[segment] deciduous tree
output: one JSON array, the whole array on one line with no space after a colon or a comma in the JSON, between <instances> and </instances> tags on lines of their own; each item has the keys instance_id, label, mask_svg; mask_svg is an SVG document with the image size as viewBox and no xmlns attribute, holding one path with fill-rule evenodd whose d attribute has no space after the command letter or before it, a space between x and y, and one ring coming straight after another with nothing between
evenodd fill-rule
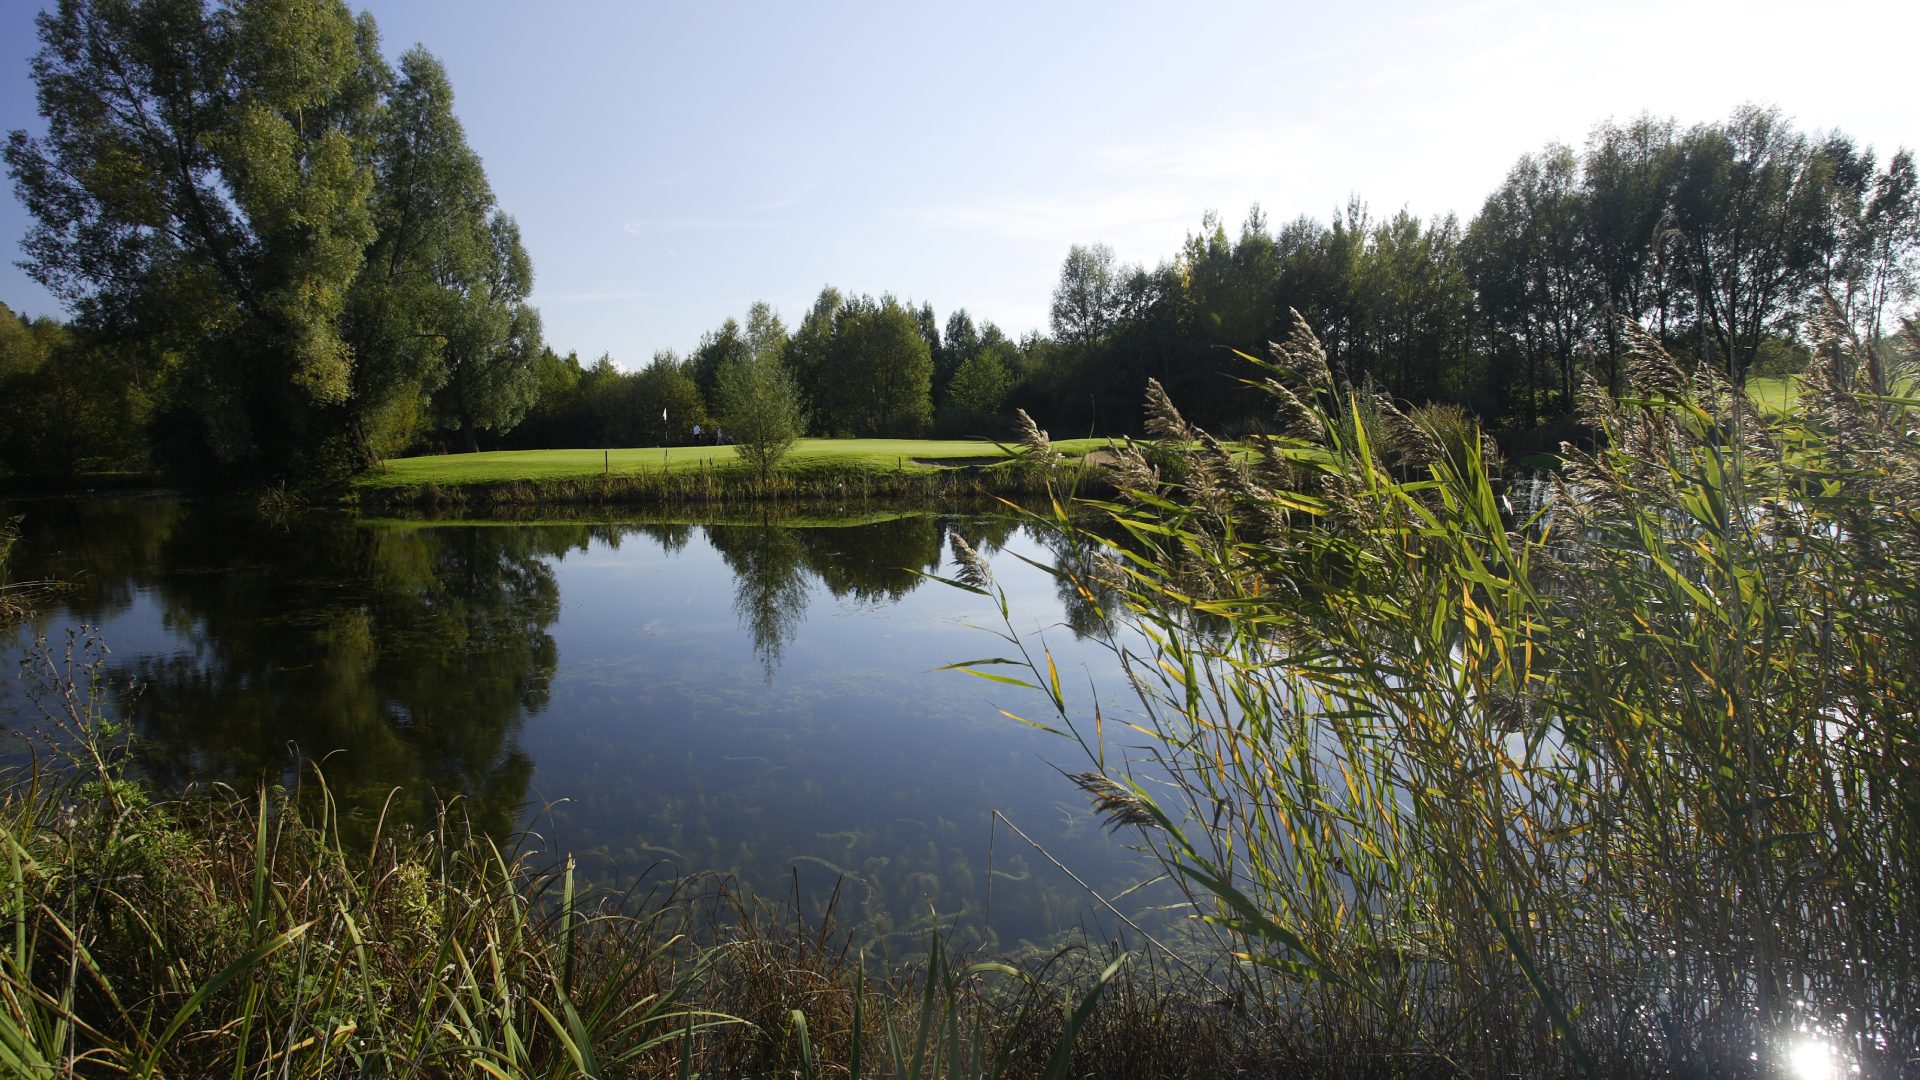
<instances>
[{"instance_id":1,"label":"deciduous tree","mask_svg":"<svg viewBox=\"0 0 1920 1080\"><path fill-rule=\"evenodd\" d=\"M41 47L32 64L46 136L11 133L4 156L34 222L25 243L28 272L76 310L82 323L169 350L176 365L169 402L185 440L208 465L251 476L296 467L329 468L338 410L349 400L355 357L341 333L339 316L375 228L367 197L374 183L370 138L385 70L370 20L356 21L342 0L238 0L230 5L72 0L38 17Z\"/></svg>"},{"instance_id":2,"label":"deciduous tree","mask_svg":"<svg viewBox=\"0 0 1920 1080\"><path fill-rule=\"evenodd\" d=\"M532 405L538 386L535 362L542 347L540 314L526 302L532 287L532 264L521 242L518 226L511 217L496 212L487 223L487 256L481 280L464 284L458 291L459 300L444 349L446 381L434 398L447 423L458 428L469 451L478 450L477 433L481 430L499 433L517 425Z\"/></svg>"},{"instance_id":3,"label":"deciduous tree","mask_svg":"<svg viewBox=\"0 0 1920 1080\"><path fill-rule=\"evenodd\" d=\"M1053 333L1061 341L1087 345L1097 341L1111 326L1117 314L1118 289L1112 249L1104 244L1072 245L1062 267L1050 310Z\"/></svg>"},{"instance_id":4,"label":"deciduous tree","mask_svg":"<svg viewBox=\"0 0 1920 1080\"><path fill-rule=\"evenodd\" d=\"M716 413L741 458L753 470L763 490L774 467L801 433L803 423L798 389L783 360L785 335L775 314L764 304L756 304L749 316L750 340L755 345L721 369L717 386Z\"/></svg>"}]
</instances>

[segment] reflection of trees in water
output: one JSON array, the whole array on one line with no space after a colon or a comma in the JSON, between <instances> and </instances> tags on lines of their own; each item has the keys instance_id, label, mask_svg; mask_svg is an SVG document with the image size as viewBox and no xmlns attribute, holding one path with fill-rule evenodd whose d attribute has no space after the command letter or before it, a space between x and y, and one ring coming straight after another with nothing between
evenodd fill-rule
<instances>
[{"instance_id":1,"label":"reflection of trees in water","mask_svg":"<svg viewBox=\"0 0 1920 1080\"><path fill-rule=\"evenodd\" d=\"M1070 537L1056 530L1032 529L1034 537L1049 552L1051 564L1059 570L1054 577L1057 597L1061 604L1066 625L1080 638L1104 638L1114 633L1121 596L1112 583L1112 569L1101 564L1108 558L1092 539L1084 536Z\"/></svg>"},{"instance_id":2,"label":"reflection of trees in water","mask_svg":"<svg viewBox=\"0 0 1920 1080\"><path fill-rule=\"evenodd\" d=\"M558 655L548 628L558 614L559 594L549 559L587 541L586 526L368 529L340 519L311 519L284 533L245 519L197 520L175 532L154 585L169 624L194 650L142 663L135 673L143 685L127 708L145 738L142 763L164 784L212 781L242 782L284 774L292 753L324 759L328 785L354 811L376 811L393 787L405 788L406 810L425 812L439 799L460 797L475 824L499 834L513 827L533 766L516 742L519 723L543 707Z\"/></svg>"},{"instance_id":3,"label":"reflection of trees in water","mask_svg":"<svg viewBox=\"0 0 1920 1080\"><path fill-rule=\"evenodd\" d=\"M965 529L965 537L976 551L984 555L990 555L1004 549L1011 541L1015 535L1032 531L1033 526L1023 524L1020 519L1008 515L978 519L967 523Z\"/></svg>"},{"instance_id":4,"label":"reflection of trees in water","mask_svg":"<svg viewBox=\"0 0 1920 1080\"><path fill-rule=\"evenodd\" d=\"M755 653L761 662L767 679L771 680L785 646L800 625L808 591L801 567L804 552L791 529L768 525L710 525L705 527L708 540L735 575L734 611L753 640Z\"/></svg>"},{"instance_id":5,"label":"reflection of trees in water","mask_svg":"<svg viewBox=\"0 0 1920 1080\"><path fill-rule=\"evenodd\" d=\"M1106 638L1115 631L1117 614L1123 598L1114 584L1115 567L1104 564L1112 557L1104 553L1089 531L1071 537L1049 523L999 518L969 522L966 538L970 546L985 556L1004 550L1018 533L1047 553L1042 561L1061 571L1054 575L1055 591L1063 612L1063 622L1079 638Z\"/></svg>"},{"instance_id":6,"label":"reflection of trees in water","mask_svg":"<svg viewBox=\"0 0 1920 1080\"><path fill-rule=\"evenodd\" d=\"M290 746L325 761L328 784L364 827L395 786L404 788L391 817L421 823L437 797L460 797L475 823L498 833L513 829L532 777L520 725L542 710L558 662L552 629L560 602L552 558L595 541L643 554L680 551L700 529L736 575L735 611L769 674L800 631L815 580L842 605L896 603L926 581L913 570L941 571L948 532L958 527L980 551L1054 551L1057 539L1014 518L905 517L858 526L800 528L643 522L364 528L342 519L303 518L290 531L157 502L93 504L42 516L41 550L70 552L79 618L110 616L143 590L175 634L174 653L122 666L148 685L124 706L145 739L144 762L160 784L274 781L289 775ZM860 909L895 947L921 940L928 911L974 919L986 889L985 820L937 808L964 804L955 791L1007 761L983 738L931 756L923 742L881 743L822 761L808 756L811 742L842 745L804 710L768 723L751 746L703 754L699 731L652 732L642 740L620 726L604 757L647 761L596 774L552 777L623 865L637 870L667 851L636 845L635 832L678 851L678 867L754 869L770 885L792 870L807 896L824 898L844 879L843 912ZM1074 898L1022 881L1026 857L1003 843L995 863L994 921L1004 927L1059 925L1072 919ZM895 695L881 682L862 703L824 688L839 716L890 708ZM860 821L859 832L820 837L806 821ZM679 717L703 701L695 687L659 713ZM846 803L875 776L890 778L854 812ZM991 726L992 716L958 705L950 717Z\"/></svg>"},{"instance_id":7,"label":"reflection of trees in water","mask_svg":"<svg viewBox=\"0 0 1920 1080\"><path fill-rule=\"evenodd\" d=\"M97 624L127 609L139 583L155 573L164 545L184 516L184 506L175 499L61 499L0 506L0 520L21 514L21 540L12 553L11 576L19 580L56 580L63 584L57 601L75 623Z\"/></svg>"},{"instance_id":8,"label":"reflection of trees in water","mask_svg":"<svg viewBox=\"0 0 1920 1080\"><path fill-rule=\"evenodd\" d=\"M946 526L936 518L915 516L856 526L797 529L773 524L715 524L704 527L708 540L736 576L734 610L752 639L768 679L778 667L785 645L800 628L807 600L809 575L821 582L836 598L868 602L895 602L926 581L917 571L940 569Z\"/></svg>"},{"instance_id":9,"label":"reflection of trees in water","mask_svg":"<svg viewBox=\"0 0 1920 1080\"><path fill-rule=\"evenodd\" d=\"M807 564L836 598L851 598L864 602L896 602L925 582L919 571L937 572L942 564L946 525L935 518L914 516L853 527L796 530L796 534L806 553Z\"/></svg>"},{"instance_id":10,"label":"reflection of trees in water","mask_svg":"<svg viewBox=\"0 0 1920 1080\"><path fill-rule=\"evenodd\" d=\"M895 603L926 581L916 571L940 572L949 523L919 515L847 527L787 528L772 524L598 523L499 526L361 527L344 518L306 517L289 529L188 508L170 499L30 506L25 566L79 583L62 604L76 621L101 622L147 590L178 643L175 652L122 666L146 685L124 705L145 740L145 765L164 786L286 777L293 753L326 758L327 782L348 807L376 810L394 787L405 788L409 816L424 813L437 797L463 797L474 820L494 830L512 827L533 767L518 744L518 724L542 709L558 660L550 630L560 602L550 559L596 540L614 547L638 533L668 552L680 551L700 528L736 576L734 608L769 679L802 624L813 579L840 601ZM964 530L981 550L1001 549L1024 528L1012 517L967 520ZM1063 586L1069 625L1083 634L1098 626L1085 599ZM1058 537L1036 530L1033 539L1060 552Z\"/></svg>"},{"instance_id":11,"label":"reflection of trees in water","mask_svg":"<svg viewBox=\"0 0 1920 1080\"><path fill-rule=\"evenodd\" d=\"M643 524L606 527L606 532L610 534L609 545L618 549L620 534L628 532L637 532L648 537L658 544L665 554L675 554L684 549L694 532L694 526L686 523L643 523Z\"/></svg>"},{"instance_id":12,"label":"reflection of trees in water","mask_svg":"<svg viewBox=\"0 0 1920 1080\"><path fill-rule=\"evenodd\" d=\"M941 571L950 523L932 516L906 516L877 523L842 527L792 528L770 523L705 525L706 536L736 576L735 612L753 640L756 654L770 680L786 646L801 626L808 595L808 576L817 579L834 597L865 603L895 603L927 581L923 574ZM1095 549L1088 542L1075 543L1054 530L1005 518L983 518L967 522L968 540L983 552L1001 551L1022 531L1058 565L1072 568L1083 589L1065 576L1055 579L1067 626L1080 638L1110 634L1119 597L1089 559Z\"/></svg>"}]
</instances>

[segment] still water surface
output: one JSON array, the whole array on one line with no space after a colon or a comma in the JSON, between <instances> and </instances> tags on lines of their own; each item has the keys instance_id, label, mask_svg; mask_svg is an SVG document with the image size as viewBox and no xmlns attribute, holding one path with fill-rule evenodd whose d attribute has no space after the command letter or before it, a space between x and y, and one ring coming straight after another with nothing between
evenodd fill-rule
<instances>
[{"instance_id":1,"label":"still water surface","mask_svg":"<svg viewBox=\"0 0 1920 1080\"><path fill-rule=\"evenodd\" d=\"M1099 619L1014 554L1051 562L1047 537L1003 518L911 514L796 526L751 521L520 524L381 522L317 516L282 527L164 499L13 503L1 515L26 514L14 577L56 577L74 586L9 648L21 656L36 629L59 646L70 628L93 624L106 644L113 705L140 733L140 765L164 787L295 779L303 761L322 757L329 787L363 821L402 788L389 814L424 825L439 799L455 799L475 824L504 837L532 831L546 852L572 852L603 883L709 869L737 873L751 888L817 908L840 882L840 911L893 951L917 949L930 916L1000 948L1109 920L1067 879L990 817L998 809L1108 896L1147 872L1087 815L1084 800L1053 767L1082 768L1075 746L1007 720L996 707L1038 716L1043 697L937 667L1004 651L991 603L919 575L952 573L947 537L958 530L989 556L1010 597L1013 626L1055 651L1063 676L1111 705L1125 697L1112 656L1083 636ZM0 725L25 730L36 718L23 684L9 677L0 688Z\"/></svg>"}]
</instances>

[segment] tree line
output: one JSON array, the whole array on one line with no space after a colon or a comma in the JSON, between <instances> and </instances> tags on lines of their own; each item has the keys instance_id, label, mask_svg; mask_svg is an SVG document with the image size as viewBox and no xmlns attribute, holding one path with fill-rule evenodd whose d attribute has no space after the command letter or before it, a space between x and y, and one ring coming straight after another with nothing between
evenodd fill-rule
<instances>
[{"instance_id":1,"label":"tree line","mask_svg":"<svg viewBox=\"0 0 1920 1080\"><path fill-rule=\"evenodd\" d=\"M463 136L444 69L421 47L387 64L372 19L337 0L237 0L228 4L71 1L39 17L41 48L32 68L48 133L10 135L4 157L33 219L24 266L72 308L73 321L0 319L0 462L17 472L66 472L140 463L220 483L334 480L406 451L710 442L729 425L827 436L1008 435L1015 405L1059 433L1134 434L1146 381L1158 379L1195 420L1231 435L1265 422L1245 358L1286 333L1294 309L1317 329L1341 378L1409 401L1454 403L1522 452L1578 437L1573 405L1585 378L1622 387L1622 318L1647 326L1674 355L1740 376L1797 367L1806 316L1830 299L1865 338L1881 338L1912 306L1920 280L1920 181L1908 150L1883 160L1845 135L1800 133L1776 111L1752 106L1693 128L1650 117L1598 126L1579 150L1556 143L1521 158L1472 220L1374 214L1357 198L1324 221L1304 215L1276 227L1256 205L1233 236L1213 213L1157 266L1123 265L1103 243L1071 247L1053 293L1048 330L1014 338L962 308L940 320L931 304L824 289L792 329L764 302L706 334L687 355L662 349L639 371L550 349L531 305L532 261Z\"/></svg>"},{"instance_id":2,"label":"tree line","mask_svg":"<svg viewBox=\"0 0 1920 1080\"><path fill-rule=\"evenodd\" d=\"M1865 340L1884 339L1920 294L1920 178L1909 150L1881 159L1843 134L1806 135L1769 108L1743 107L1726 120L1689 127L1649 117L1597 126L1579 151L1557 143L1522 157L1468 223L1451 214L1424 221L1404 210L1378 218L1357 198L1325 221L1302 215L1276 228L1256 205L1233 236L1213 214L1157 267L1121 265L1105 244L1073 245L1052 294L1049 334L1014 339L958 309L941 325L932 307L823 290L792 336L759 304L748 328L770 319L776 348L797 384L808 431L822 435L1003 434L1016 404L1057 432L1135 434L1146 381L1156 378L1195 420L1233 434L1262 424L1266 404L1246 383L1255 370L1240 354L1265 355L1268 342L1284 338L1297 309L1317 331L1340 378L1411 402L1457 404L1517 450L1555 450L1563 439L1583 439L1573 417L1586 378L1616 393L1624 386L1623 319L1640 323L1685 362L1710 364L1734 378L1796 370L1805 361L1804 324L1830 301ZM662 353L654 364L685 367L690 388L706 394L720 362L747 350L742 330L730 319L685 360ZM646 437L646 429L594 428L589 400L614 374L581 375L571 432L615 446ZM658 371L630 376L638 416L651 416ZM528 432L525 445L555 445L559 428Z\"/></svg>"},{"instance_id":3,"label":"tree line","mask_svg":"<svg viewBox=\"0 0 1920 1080\"><path fill-rule=\"evenodd\" d=\"M742 397L747 379L765 368L787 385L769 388L769 395L791 399L793 429L824 438L998 433L1032 343L1016 343L990 321L977 323L966 309L956 310L941 324L931 304L911 304L892 296L850 295L828 285L792 331L765 301L752 304L743 322L729 317L686 355L664 348L639 370L625 371L605 354L591 364L547 350L536 361L538 399L523 422L499 441L507 447L674 445L713 440L749 414ZM740 392L728 393L728 372L740 373Z\"/></svg>"},{"instance_id":4,"label":"tree line","mask_svg":"<svg viewBox=\"0 0 1920 1080\"><path fill-rule=\"evenodd\" d=\"M1573 433L1574 401L1586 376L1616 393L1624 386L1622 318L1636 320L1685 362L1710 364L1734 378L1797 369L1805 358L1805 320L1831 297L1863 339L1880 340L1915 301L1920 240L1920 189L1911 152L1902 150L1883 161L1841 133L1813 136L1797 131L1774 110L1746 106L1726 120L1687 128L1649 117L1597 126L1581 150L1555 144L1521 158L1470 222L1448 215L1423 221L1404 210L1380 219L1357 200L1325 222L1304 216L1275 228L1256 206L1233 237L1211 214L1175 256L1152 268L1120 266L1101 244L1072 249L1055 291L1047 362L1031 363L1015 394L1042 420L1075 430L1134 431L1144 380L1157 377L1196 420L1230 429L1259 423L1263 406L1240 380L1254 374L1234 351L1265 355L1267 341L1284 339L1294 309L1321 335L1335 372L1354 386L1370 385L1407 401L1458 403L1521 448L1551 448Z\"/></svg>"}]
</instances>

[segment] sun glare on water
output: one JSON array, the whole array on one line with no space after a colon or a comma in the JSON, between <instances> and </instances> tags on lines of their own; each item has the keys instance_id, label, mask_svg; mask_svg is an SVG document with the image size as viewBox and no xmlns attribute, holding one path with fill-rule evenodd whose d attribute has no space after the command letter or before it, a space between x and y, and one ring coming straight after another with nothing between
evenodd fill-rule
<instances>
[{"instance_id":1,"label":"sun glare on water","mask_svg":"<svg viewBox=\"0 0 1920 1080\"><path fill-rule=\"evenodd\" d=\"M1840 1074L1832 1051L1826 1042L1815 1039L1801 1039L1795 1043L1789 1053L1789 1076L1794 1080L1833 1080Z\"/></svg>"}]
</instances>

